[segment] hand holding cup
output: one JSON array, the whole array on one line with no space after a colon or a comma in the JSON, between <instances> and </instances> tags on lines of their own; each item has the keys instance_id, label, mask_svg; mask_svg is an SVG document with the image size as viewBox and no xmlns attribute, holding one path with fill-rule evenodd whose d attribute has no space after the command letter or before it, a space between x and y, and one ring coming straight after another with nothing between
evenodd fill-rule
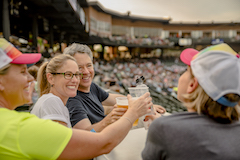
<instances>
[{"instance_id":1,"label":"hand holding cup","mask_svg":"<svg viewBox=\"0 0 240 160\"><path fill-rule=\"evenodd\" d=\"M151 96L150 98L150 94L151 93L147 92L141 96L137 99L135 99L130 95L127 96L129 103L129 111L130 109L132 113L133 111L137 117L138 118L144 115L151 113L151 109L148 109L153 105L152 100Z\"/></svg>"}]
</instances>

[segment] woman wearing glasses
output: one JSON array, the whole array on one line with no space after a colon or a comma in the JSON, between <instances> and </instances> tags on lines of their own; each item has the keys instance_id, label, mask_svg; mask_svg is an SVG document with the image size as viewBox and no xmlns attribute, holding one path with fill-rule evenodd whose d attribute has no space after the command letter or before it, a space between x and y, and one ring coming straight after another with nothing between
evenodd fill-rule
<instances>
[{"instance_id":1,"label":"woman wearing glasses","mask_svg":"<svg viewBox=\"0 0 240 160\"><path fill-rule=\"evenodd\" d=\"M76 96L76 92L78 87L81 75L79 72L78 66L74 58L68 55L58 55L52 59L48 62L45 62L40 68L38 74L38 82L40 93L40 97L34 106L31 112L32 113L43 119L50 119L57 122L70 128L71 126L69 115L69 112L65 105L69 97L73 97Z\"/></svg>"}]
</instances>

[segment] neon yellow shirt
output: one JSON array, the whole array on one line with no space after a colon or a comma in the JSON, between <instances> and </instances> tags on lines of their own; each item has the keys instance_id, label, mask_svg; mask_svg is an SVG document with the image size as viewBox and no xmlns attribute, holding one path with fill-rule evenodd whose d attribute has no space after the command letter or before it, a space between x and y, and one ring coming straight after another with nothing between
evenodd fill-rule
<instances>
[{"instance_id":1,"label":"neon yellow shirt","mask_svg":"<svg viewBox=\"0 0 240 160\"><path fill-rule=\"evenodd\" d=\"M43 160L52 159L57 159L64 149L68 143L72 135L72 130L60 124L54 122L50 120L46 120L40 119L34 115L24 112L20 112L9 110L5 108L0 108L0 160L33 159L45 159Z\"/></svg>"}]
</instances>

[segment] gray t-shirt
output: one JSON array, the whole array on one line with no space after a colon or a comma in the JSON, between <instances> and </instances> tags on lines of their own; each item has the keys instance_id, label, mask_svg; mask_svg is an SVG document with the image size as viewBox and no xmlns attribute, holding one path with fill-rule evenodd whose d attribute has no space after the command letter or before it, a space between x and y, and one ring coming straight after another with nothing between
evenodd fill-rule
<instances>
[{"instance_id":1,"label":"gray t-shirt","mask_svg":"<svg viewBox=\"0 0 240 160\"><path fill-rule=\"evenodd\" d=\"M69 112L67 108L59 97L52 94L53 93L47 93L49 94L45 94L40 97L35 104L31 112L33 114L34 114L40 118L45 119L55 120L65 122L70 129L71 127L71 125L69 116Z\"/></svg>"},{"instance_id":2,"label":"gray t-shirt","mask_svg":"<svg viewBox=\"0 0 240 160\"><path fill-rule=\"evenodd\" d=\"M69 98L69 99L66 105L69 111L70 115L70 120L73 127L76 123L77 123L83 119L88 118L91 122L92 124L96 123L100 121L105 117L104 113L104 109L101 103L103 101L109 96L109 93L106 92L94 83L92 83L90 87L90 92L88 93L77 91L77 95L74 97Z\"/></svg>"},{"instance_id":3,"label":"gray t-shirt","mask_svg":"<svg viewBox=\"0 0 240 160\"><path fill-rule=\"evenodd\" d=\"M231 124L220 124L215 121L204 115L199 115L195 112L185 112L181 113L173 114L166 117L161 117L153 121L153 122L150 126L145 147L142 153L143 160L240 160L240 135L239 137L240 129L240 125L239 121Z\"/></svg>"}]
</instances>

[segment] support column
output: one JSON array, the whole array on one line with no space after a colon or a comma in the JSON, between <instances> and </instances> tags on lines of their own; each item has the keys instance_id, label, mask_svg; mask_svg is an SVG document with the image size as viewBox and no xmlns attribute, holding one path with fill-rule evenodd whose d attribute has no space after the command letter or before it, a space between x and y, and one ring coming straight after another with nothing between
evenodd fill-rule
<instances>
[{"instance_id":1,"label":"support column","mask_svg":"<svg viewBox=\"0 0 240 160\"><path fill-rule=\"evenodd\" d=\"M163 60L164 49L162 47L161 50L160 60Z\"/></svg>"},{"instance_id":2,"label":"support column","mask_svg":"<svg viewBox=\"0 0 240 160\"><path fill-rule=\"evenodd\" d=\"M2 1L3 5L2 15L3 17L2 16L3 20L2 22L3 24L3 34L4 38L8 40L9 42L9 38L11 34L10 31L10 24L9 15L8 4L8 0L4 0Z\"/></svg>"},{"instance_id":3,"label":"support column","mask_svg":"<svg viewBox=\"0 0 240 160\"><path fill-rule=\"evenodd\" d=\"M32 29L33 27L32 33L33 31L33 45L36 49L38 52L37 48L37 44L38 30L38 28L37 15L36 13L33 17L33 23L32 27L33 25Z\"/></svg>"},{"instance_id":4,"label":"support column","mask_svg":"<svg viewBox=\"0 0 240 160\"><path fill-rule=\"evenodd\" d=\"M49 27L50 38L49 45L50 43L50 48L53 48L54 43L54 39L53 28L53 23L50 21L52 21L50 18Z\"/></svg>"},{"instance_id":5,"label":"support column","mask_svg":"<svg viewBox=\"0 0 240 160\"><path fill-rule=\"evenodd\" d=\"M104 49L105 45L102 45L102 52L100 52L100 59L103 60L104 60Z\"/></svg>"}]
</instances>

